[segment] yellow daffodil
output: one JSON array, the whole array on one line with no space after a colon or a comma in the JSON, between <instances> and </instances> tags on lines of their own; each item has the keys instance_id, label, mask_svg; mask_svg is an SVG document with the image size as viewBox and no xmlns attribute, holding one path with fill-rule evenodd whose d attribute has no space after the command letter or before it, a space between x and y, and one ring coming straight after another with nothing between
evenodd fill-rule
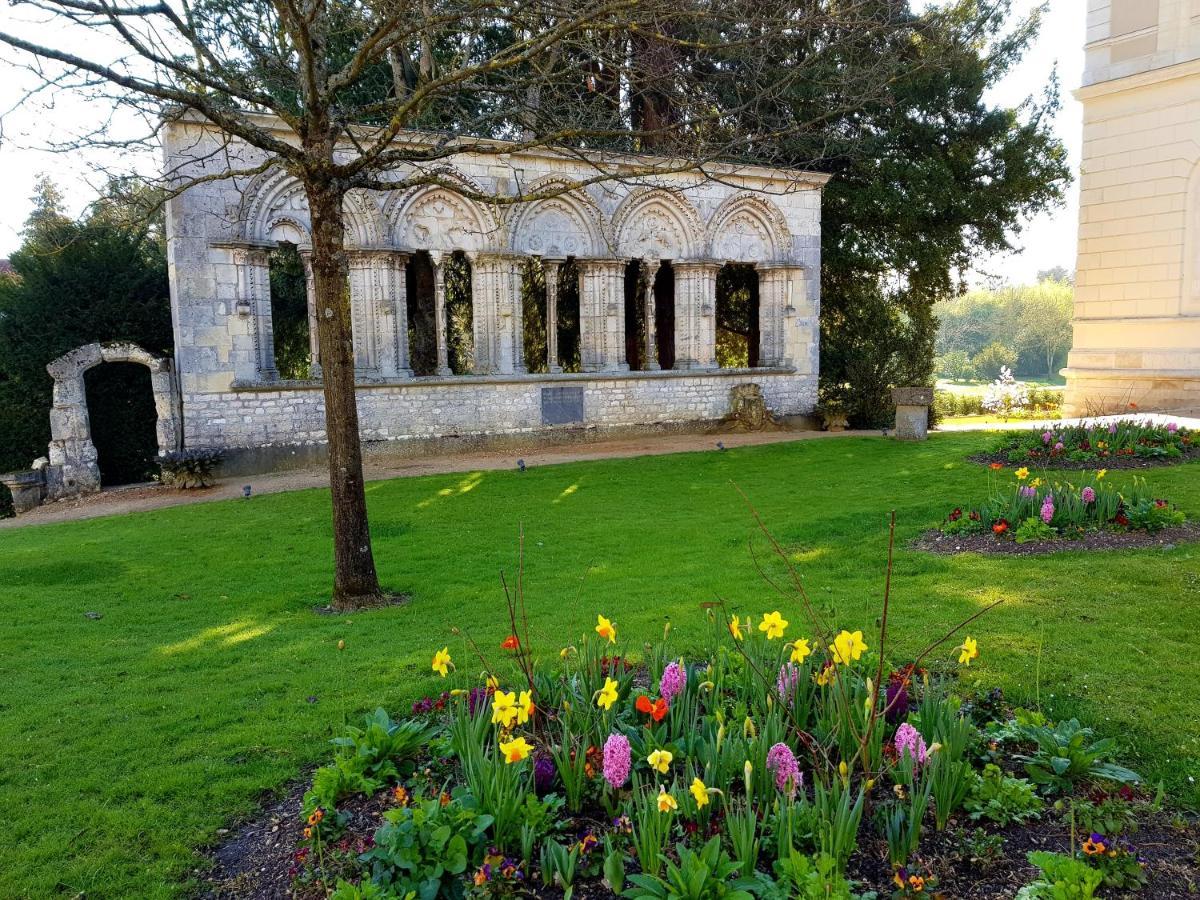
<instances>
[{"instance_id":1,"label":"yellow daffodil","mask_svg":"<svg viewBox=\"0 0 1200 900\"><path fill-rule=\"evenodd\" d=\"M493 697L492 704L493 714L491 720L493 724L498 724L505 728L511 728L515 723L519 715L516 703L516 693L497 690Z\"/></svg>"},{"instance_id":2,"label":"yellow daffodil","mask_svg":"<svg viewBox=\"0 0 1200 900\"><path fill-rule=\"evenodd\" d=\"M1024 480L1028 477L1029 473L1029 469L1026 467L1020 467L1015 471L1015 475L1018 480Z\"/></svg>"},{"instance_id":3,"label":"yellow daffodil","mask_svg":"<svg viewBox=\"0 0 1200 900\"><path fill-rule=\"evenodd\" d=\"M489 674L485 679L485 686L494 691L499 690L499 681L497 677Z\"/></svg>"},{"instance_id":4,"label":"yellow daffodil","mask_svg":"<svg viewBox=\"0 0 1200 900\"><path fill-rule=\"evenodd\" d=\"M575 654L577 652L573 646L568 646L561 649L560 652L560 659L565 660L570 656Z\"/></svg>"},{"instance_id":5,"label":"yellow daffodil","mask_svg":"<svg viewBox=\"0 0 1200 900\"><path fill-rule=\"evenodd\" d=\"M753 792L752 788L753 778L753 765L751 761L747 759L744 764L743 771L745 787L747 798L751 797Z\"/></svg>"},{"instance_id":6,"label":"yellow daffodil","mask_svg":"<svg viewBox=\"0 0 1200 900\"><path fill-rule=\"evenodd\" d=\"M602 615L598 615L595 630L598 635L610 643L615 643L616 639L616 627L611 621Z\"/></svg>"},{"instance_id":7,"label":"yellow daffodil","mask_svg":"<svg viewBox=\"0 0 1200 900\"><path fill-rule=\"evenodd\" d=\"M978 658L979 654L977 642L976 640L968 636L964 641L960 648L961 652L959 658L959 663L965 665L969 665L971 660Z\"/></svg>"},{"instance_id":8,"label":"yellow daffodil","mask_svg":"<svg viewBox=\"0 0 1200 900\"><path fill-rule=\"evenodd\" d=\"M666 792L665 788L660 788L660 792L658 796L658 807L659 811L664 813L676 811L678 807L677 802L673 796Z\"/></svg>"},{"instance_id":9,"label":"yellow daffodil","mask_svg":"<svg viewBox=\"0 0 1200 900\"><path fill-rule=\"evenodd\" d=\"M845 760L842 760L839 764L838 769L840 777L844 783L848 783L849 779L849 768Z\"/></svg>"},{"instance_id":10,"label":"yellow daffodil","mask_svg":"<svg viewBox=\"0 0 1200 900\"><path fill-rule=\"evenodd\" d=\"M517 708L517 718L518 724L526 724L535 711L535 705L532 700L532 692L527 690L520 693Z\"/></svg>"},{"instance_id":11,"label":"yellow daffodil","mask_svg":"<svg viewBox=\"0 0 1200 900\"><path fill-rule=\"evenodd\" d=\"M507 742L501 742L499 746L507 765L519 762L527 758L534 748L526 741L524 737L519 737Z\"/></svg>"},{"instance_id":12,"label":"yellow daffodil","mask_svg":"<svg viewBox=\"0 0 1200 900\"><path fill-rule=\"evenodd\" d=\"M1033 489L1039 488L1042 484L1042 479L1039 477L1035 477L1030 483L1030 487L1035 488Z\"/></svg>"},{"instance_id":13,"label":"yellow daffodil","mask_svg":"<svg viewBox=\"0 0 1200 900\"><path fill-rule=\"evenodd\" d=\"M868 648L863 641L863 632L859 630L852 633L844 630L837 635L834 642L829 648L835 661L844 665L848 665L853 661L857 661Z\"/></svg>"},{"instance_id":14,"label":"yellow daffodil","mask_svg":"<svg viewBox=\"0 0 1200 900\"><path fill-rule=\"evenodd\" d=\"M823 666L814 676L817 684L822 687L830 685L836 679L836 668L832 665Z\"/></svg>"},{"instance_id":15,"label":"yellow daffodil","mask_svg":"<svg viewBox=\"0 0 1200 900\"><path fill-rule=\"evenodd\" d=\"M442 678L447 676L449 669L453 667L451 657L448 651L448 646L434 653L432 664L432 671L438 672Z\"/></svg>"},{"instance_id":16,"label":"yellow daffodil","mask_svg":"<svg viewBox=\"0 0 1200 900\"><path fill-rule=\"evenodd\" d=\"M708 789L699 777L695 777L689 789L696 801L697 809L702 808L709 803Z\"/></svg>"},{"instance_id":17,"label":"yellow daffodil","mask_svg":"<svg viewBox=\"0 0 1200 900\"><path fill-rule=\"evenodd\" d=\"M606 710L610 709L618 698L618 682L611 678L606 677L604 685L597 693L596 698L597 706Z\"/></svg>"},{"instance_id":18,"label":"yellow daffodil","mask_svg":"<svg viewBox=\"0 0 1200 900\"><path fill-rule=\"evenodd\" d=\"M781 615L777 610L764 615L758 627L760 631L765 632L768 640L771 640L782 637L788 625L788 621L783 619Z\"/></svg>"},{"instance_id":19,"label":"yellow daffodil","mask_svg":"<svg viewBox=\"0 0 1200 900\"><path fill-rule=\"evenodd\" d=\"M1096 474L1096 480L1102 480L1107 473L1107 469L1099 469Z\"/></svg>"},{"instance_id":20,"label":"yellow daffodil","mask_svg":"<svg viewBox=\"0 0 1200 900\"><path fill-rule=\"evenodd\" d=\"M790 645L792 649L790 661L795 664L803 664L804 661L812 652L808 639L800 638L795 641Z\"/></svg>"},{"instance_id":21,"label":"yellow daffodil","mask_svg":"<svg viewBox=\"0 0 1200 900\"><path fill-rule=\"evenodd\" d=\"M731 634L735 641L742 641L744 638L737 616L733 616L730 620L728 626Z\"/></svg>"},{"instance_id":22,"label":"yellow daffodil","mask_svg":"<svg viewBox=\"0 0 1200 900\"><path fill-rule=\"evenodd\" d=\"M673 754L665 750L653 750L647 758L647 763L661 774L666 774L673 759Z\"/></svg>"}]
</instances>

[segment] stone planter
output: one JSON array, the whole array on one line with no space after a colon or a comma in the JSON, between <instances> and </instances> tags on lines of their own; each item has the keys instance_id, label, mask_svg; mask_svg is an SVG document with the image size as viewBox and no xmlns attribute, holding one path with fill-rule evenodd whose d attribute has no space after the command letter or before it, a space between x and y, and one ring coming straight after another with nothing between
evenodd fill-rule
<instances>
[{"instance_id":1,"label":"stone planter","mask_svg":"<svg viewBox=\"0 0 1200 900\"><path fill-rule=\"evenodd\" d=\"M27 470L0 475L0 483L9 489L12 496L14 511L19 515L29 511L41 505L45 496L45 481L44 472L40 470Z\"/></svg>"},{"instance_id":2,"label":"stone planter","mask_svg":"<svg viewBox=\"0 0 1200 900\"><path fill-rule=\"evenodd\" d=\"M827 431L834 432L840 432L845 430L848 425L848 418L846 414L838 411L822 411L821 415L823 426Z\"/></svg>"},{"instance_id":3,"label":"stone planter","mask_svg":"<svg viewBox=\"0 0 1200 900\"><path fill-rule=\"evenodd\" d=\"M895 434L897 439L902 440L922 441L927 439L929 409L933 402L933 389L925 387L901 387L892 389L892 398L896 406Z\"/></svg>"}]
</instances>

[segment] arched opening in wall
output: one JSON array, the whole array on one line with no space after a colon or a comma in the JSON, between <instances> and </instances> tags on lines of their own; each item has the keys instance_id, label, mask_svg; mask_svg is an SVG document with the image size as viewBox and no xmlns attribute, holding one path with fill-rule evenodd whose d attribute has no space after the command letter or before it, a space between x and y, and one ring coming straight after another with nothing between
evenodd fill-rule
<instances>
[{"instance_id":1,"label":"arched opening in wall","mask_svg":"<svg viewBox=\"0 0 1200 900\"><path fill-rule=\"evenodd\" d=\"M580 348L581 344L579 278L575 258L567 259L559 269L558 327L558 351L559 363L565 372L581 372Z\"/></svg>"},{"instance_id":2,"label":"arched opening in wall","mask_svg":"<svg viewBox=\"0 0 1200 900\"><path fill-rule=\"evenodd\" d=\"M406 300L410 365L415 375L426 376L436 374L436 331L434 302L435 286L433 266L429 252L419 251L411 256L406 267Z\"/></svg>"},{"instance_id":3,"label":"arched opening in wall","mask_svg":"<svg viewBox=\"0 0 1200 900\"><path fill-rule=\"evenodd\" d=\"M736 368L755 367L759 365L759 283L758 274L753 265L744 263L727 263L719 270L716 281L716 353L718 366L722 368Z\"/></svg>"},{"instance_id":4,"label":"arched opening in wall","mask_svg":"<svg viewBox=\"0 0 1200 900\"><path fill-rule=\"evenodd\" d=\"M626 360L631 370L642 370L644 366L644 298L645 292L644 269L640 260L632 260L626 264L624 283Z\"/></svg>"},{"instance_id":5,"label":"arched opening in wall","mask_svg":"<svg viewBox=\"0 0 1200 900\"><path fill-rule=\"evenodd\" d=\"M84 373L87 409L92 441L96 448L102 484L108 486L136 483L149 480L156 469L155 460L158 452L157 431L157 416L152 389L150 369L140 363L112 362L96 366Z\"/></svg>"},{"instance_id":6,"label":"arched opening in wall","mask_svg":"<svg viewBox=\"0 0 1200 900\"><path fill-rule=\"evenodd\" d=\"M295 244L283 242L271 251L268 258L272 333L276 369L282 379L308 379L311 375L310 328L306 277L300 254Z\"/></svg>"},{"instance_id":7,"label":"arched opening in wall","mask_svg":"<svg viewBox=\"0 0 1200 900\"><path fill-rule=\"evenodd\" d=\"M444 266L448 364L454 375L470 374L475 369L471 265L464 252L456 251L444 259Z\"/></svg>"},{"instance_id":8,"label":"arched opening in wall","mask_svg":"<svg viewBox=\"0 0 1200 900\"><path fill-rule=\"evenodd\" d=\"M529 257L522 266L521 293L524 360L529 373L545 373L547 369L547 342L544 268L539 258Z\"/></svg>"},{"instance_id":9,"label":"arched opening in wall","mask_svg":"<svg viewBox=\"0 0 1200 900\"><path fill-rule=\"evenodd\" d=\"M656 341L658 363L662 369L674 369L675 357L675 273L670 261L663 261L655 274L654 292L655 302Z\"/></svg>"}]
</instances>

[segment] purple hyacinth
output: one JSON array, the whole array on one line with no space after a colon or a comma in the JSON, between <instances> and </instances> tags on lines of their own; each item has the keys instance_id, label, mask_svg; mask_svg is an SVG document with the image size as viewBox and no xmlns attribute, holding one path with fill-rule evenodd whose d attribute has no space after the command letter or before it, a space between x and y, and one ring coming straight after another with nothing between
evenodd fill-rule
<instances>
[{"instance_id":1,"label":"purple hyacinth","mask_svg":"<svg viewBox=\"0 0 1200 900\"><path fill-rule=\"evenodd\" d=\"M557 771L554 763L551 757L543 755L535 759L533 772L535 787L538 794L544 794L548 792L554 787Z\"/></svg>"},{"instance_id":2,"label":"purple hyacinth","mask_svg":"<svg viewBox=\"0 0 1200 900\"><path fill-rule=\"evenodd\" d=\"M1040 513L1041 518L1044 523L1048 525L1053 518L1055 512L1055 508L1052 494L1047 494L1043 502Z\"/></svg>"},{"instance_id":3,"label":"purple hyacinth","mask_svg":"<svg viewBox=\"0 0 1200 900\"><path fill-rule=\"evenodd\" d=\"M766 760L766 769L774 774L777 787L779 791L784 792L791 798L795 796L797 791L803 785L803 777L800 771L796 757L790 748L785 744L781 742L775 744L769 749Z\"/></svg>"},{"instance_id":4,"label":"purple hyacinth","mask_svg":"<svg viewBox=\"0 0 1200 900\"><path fill-rule=\"evenodd\" d=\"M781 698L790 705L796 687L799 683L801 675L800 669L791 663L786 661L780 668L777 677L777 690Z\"/></svg>"},{"instance_id":5,"label":"purple hyacinth","mask_svg":"<svg viewBox=\"0 0 1200 900\"><path fill-rule=\"evenodd\" d=\"M687 681L686 669L678 662L672 662L665 667L660 682L660 696L669 703L685 690Z\"/></svg>"},{"instance_id":6,"label":"purple hyacinth","mask_svg":"<svg viewBox=\"0 0 1200 900\"><path fill-rule=\"evenodd\" d=\"M603 747L603 774L605 779L614 790L619 789L624 785L629 776L631 765L631 749L628 739L623 735L615 733L609 736Z\"/></svg>"},{"instance_id":7,"label":"purple hyacinth","mask_svg":"<svg viewBox=\"0 0 1200 900\"><path fill-rule=\"evenodd\" d=\"M924 738L916 728L907 722L900 725L894 737L894 745L898 755L903 758L906 752L917 765L925 764L928 755L927 748Z\"/></svg>"},{"instance_id":8,"label":"purple hyacinth","mask_svg":"<svg viewBox=\"0 0 1200 900\"><path fill-rule=\"evenodd\" d=\"M1111 435L1115 435L1117 432L1117 425L1115 423L1108 425L1108 433Z\"/></svg>"},{"instance_id":9,"label":"purple hyacinth","mask_svg":"<svg viewBox=\"0 0 1200 900\"><path fill-rule=\"evenodd\" d=\"M1036 497L1037 491L1038 490L1030 485L1025 485L1020 488L1019 492L1022 497L1029 498Z\"/></svg>"},{"instance_id":10,"label":"purple hyacinth","mask_svg":"<svg viewBox=\"0 0 1200 900\"><path fill-rule=\"evenodd\" d=\"M1094 489L1090 486L1085 486L1081 492L1081 499L1084 504L1089 504L1095 501L1096 495Z\"/></svg>"},{"instance_id":11,"label":"purple hyacinth","mask_svg":"<svg viewBox=\"0 0 1200 900\"><path fill-rule=\"evenodd\" d=\"M902 678L896 678L890 681L886 689L885 701L886 719L889 723L894 724L903 720L907 715L909 707L909 695L907 686Z\"/></svg>"}]
</instances>

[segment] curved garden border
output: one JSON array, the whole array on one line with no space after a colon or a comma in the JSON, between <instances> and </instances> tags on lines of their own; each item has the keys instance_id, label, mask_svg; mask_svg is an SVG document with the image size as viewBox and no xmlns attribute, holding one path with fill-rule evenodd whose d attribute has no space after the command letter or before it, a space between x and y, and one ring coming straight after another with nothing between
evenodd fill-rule
<instances>
[{"instance_id":1,"label":"curved garden border","mask_svg":"<svg viewBox=\"0 0 1200 900\"><path fill-rule=\"evenodd\" d=\"M1013 469L1023 466L1059 471L1081 471L1102 469L1113 470L1132 470L1165 467L1200 461L1200 447L1195 447L1177 457L1164 456L1160 457L1111 456L1090 460L1073 460L1065 458L1052 459L1043 457L1032 457L1019 461L1011 461L1006 453L999 452L989 453L979 453L968 456L966 460L982 465L989 465L996 462Z\"/></svg>"},{"instance_id":2,"label":"curved garden border","mask_svg":"<svg viewBox=\"0 0 1200 900\"><path fill-rule=\"evenodd\" d=\"M1095 551L1146 549L1172 549L1178 543L1200 540L1200 522L1190 521L1180 525L1174 525L1155 532L1102 530L1087 532L1079 538L1032 542L1021 544L1013 540L999 539L990 534L946 534L937 529L929 529L911 543L913 549L940 555L956 555L968 553L1003 556L1041 555L1082 550Z\"/></svg>"}]
</instances>

